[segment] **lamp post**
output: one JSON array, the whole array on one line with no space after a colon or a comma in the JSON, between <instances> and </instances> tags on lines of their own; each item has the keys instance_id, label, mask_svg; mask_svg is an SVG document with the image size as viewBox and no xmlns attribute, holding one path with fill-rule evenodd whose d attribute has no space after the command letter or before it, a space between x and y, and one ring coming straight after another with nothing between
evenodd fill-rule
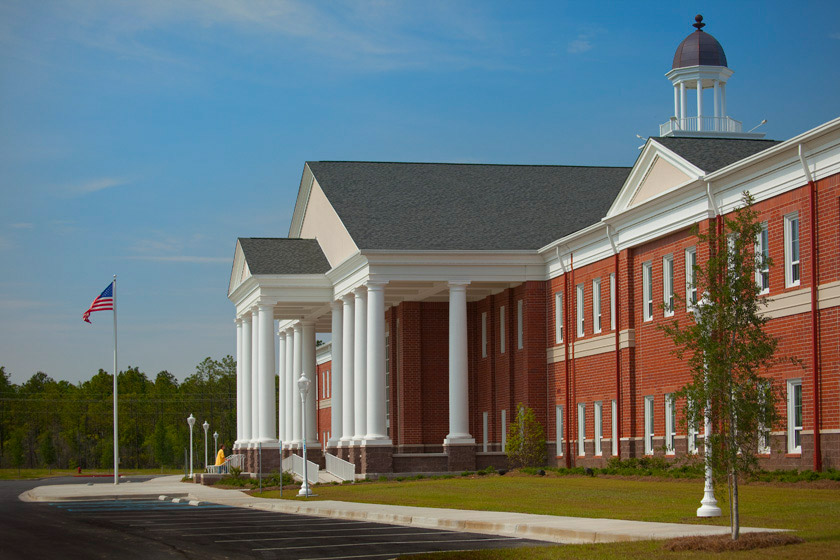
<instances>
[{"instance_id":1,"label":"lamp post","mask_svg":"<svg viewBox=\"0 0 840 560\"><path fill-rule=\"evenodd\" d=\"M213 438L214 436L214 458L218 451L218 435L219 435L217 431L214 431Z\"/></svg>"},{"instance_id":2,"label":"lamp post","mask_svg":"<svg viewBox=\"0 0 840 560\"><path fill-rule=\"evenodd\" d=\"M310 387L311 382L307 377L305 373L301 373L301 375L297 382L301 400L301 407L303 443L303 483L299 492L298 496L308 497L312 495L310 491L308 479L307 454L306 441L306 406L305 399Z\"/></svg>"},{"instance_id":3,"label":"lamp post","mask_svg":"<svg viewBox=\"0 0 840 560\"><path fill-rule=\"evenodd\" d=\"M187 420L190 430L190 470L189 477L193 479L193 427L196 420L194 416L191 413Z\"/></svg>"},{"instance_id":4,"label":"lamp post","mask_svg":"<svg viewBox=\"0 0 840 560\"><path fill-rule=\"evenodd\" d=\"M710 442L712 429L711 410L711 402L707 397L706 406L704 412L704 457L705 469L704 496L701 501L701 505L697 510L696 517L718 517L722 515L721 510L714 495L714 485L712 475L712 451ZM700 323L701 317L702 309L712 304L708 298L708 294L704 294L694 307L693 311L696 323ZM708 366L704 361L705 373L704 380L708 391Z\"/></svg>"},{"instance_id":5,"label":"lamp post","mask_svg":"<svg viewBox=\"0 0 840 560\"><path fill-rule=\"evenodd\" d=\"M205 471L209 463L208 462L207 439L207 435L209 424L206 420L202 425L204 432L204 439Z\"/></svg>"}]
</instances>

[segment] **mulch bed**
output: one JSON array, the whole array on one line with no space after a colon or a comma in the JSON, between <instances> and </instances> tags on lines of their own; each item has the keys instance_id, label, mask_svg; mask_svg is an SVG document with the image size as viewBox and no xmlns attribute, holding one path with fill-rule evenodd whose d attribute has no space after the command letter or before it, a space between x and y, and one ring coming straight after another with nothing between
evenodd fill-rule
<instances>
[{"instance_id":1,"label":"mulch bed","mask_svg":"<svg viewBox=\"0 0 840 560\"><path fill-rule=\"evenodd\" d=\"M669 540L663 547L668 551L688 551L721 552L748 550L796 544L804 542L801 538L789 533L763 532L755 533L742 533L737 541L733 541L730 535L705 536L701 537L686 537Z\"/></svg>"}]
</instances>

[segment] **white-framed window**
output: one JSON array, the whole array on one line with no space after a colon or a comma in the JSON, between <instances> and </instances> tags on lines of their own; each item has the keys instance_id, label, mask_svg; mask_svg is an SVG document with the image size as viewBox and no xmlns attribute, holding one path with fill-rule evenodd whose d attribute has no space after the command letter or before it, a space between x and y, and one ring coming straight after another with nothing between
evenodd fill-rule
<instances>
[{"instance_id":1,"label":"white-framed window","mask_svg":"<svg viewBox=\"0 0 840 560\"><path fill-rule=\"evenodd\" d=\"M802 387L801 379L791 379L787 381L787 429L788 453L801 453L801 434L803 426L803 410Z\"/></svg>"},{"instance_id":2,"label":"white-framed window","mask_svg":"<svg viewBox=\"0 0 840 560\"><path fill-rule=\"evenodd\" d=\"M651 321L653 317L653 298L652 275L652 262L646 262L642 264L643 278L643 317L644 321Z\"/></svg>"},{"instance_id":3,"label":"white-framed window","mask_svg":"<svg viewBox=\"0 0 840 560\"><path fill-rule=\"evenodd\" d=\"M696 304L698 300L697 298L696 275L695 269L697 262L696 247L690 247L685 250L686 298L687 305L685 310L691 313L690 304Z\"/></svg>"},{"instance_id":4,"label":"white-framed window","mask_svg":"<svg viewBox=\"0 0 840 560\"><path fill-rule=\"evenodd\" d=\"M329 370L326 370L324 376L324 389L323 394L325 398L331 398L331 392L330 379L331 375Z\"/></svg>"},{"instance_id":5,"label":"white-framed window","mask_svg":"<svg viewBox=\"0 0 840 560\"><path fill-rule=\"evenodd\" d=\"M800 261L800 250L799 221L798 212L784 216L785 265L786 283L786 287L797 286L800 284L800 274L801 270Z\"/></svg>"},{"instance_id":6,"label":"white-framed window","mask_svg":"<svg viewBox=\"0 0 840 560\"><path fill-rule=\"evenodd\" d=\"M523 300L519 300L517 303L517 348L522 350L523 346Z\"/></svg>"},{"instance_id":7,"label":"white-framed window","mask_svg":"<svg viewBox=\"0 0 840 560\"><path fill-rule=\"evenodd\" d=\"M585 331L584 292L584 284L578 284L576 288L577 331L577 335L579 338L584 336Z\"/></svg>"},{"instance_id":8,"label":"white-framed window","mask_svg":"<svg viewBox=\"0 0 840 560\"><path fill-rule=\"evenodd\" d=\"M594 440L595 456L602 456L602 448L601 446L603 434L602 415L602 402L597 400L594 404Z\"/></svg>"},{"instance_id":9,"label":"white-framed window","mask_svg":"<svg viewBox=\"0 0 840 560\"><path fill-rule=\"evenodd\" d=\"M763 264L756 269L756 282L759 288L761 294L769 293L770 289L769 278L769 267L766 262L769 258L769 234L767 221L760 224L761 228L756 241L755 254L757 258L762 260Z\"/></svg>"},{"instance_id":10,"label":"white-framed window","mask_svg":"<svg viewBox=\"0 0 840 560\"><path fill-rule=\"evenodd\" d=\"M595 333L602 332L601 296L601 278L597 278L592 281L593 298L592 302L593 308L593 328Z\"/></svg>"},{"instance_id":11,"label":"white-framed window","mask_svg":"<svg viewBox=\"0 0 840 560\"><path fill-rule=\"evenodd\" d=\"M483 438L482 447L484 453L488 452L488 436L489 412L485 411L482 414L482 428Z\"/></svg>"},{"instance_id":12,"label":"white-framed window","mask_svg":"<svg viewBox=\"0 0 840 560\"><path fill-rule=\"evenodd\" d=\"M504 453L506 450L506 436L507 432L506 417L506 410L502 409L501 412L501 448Z\"/></svg>"},{"instance_id":13,"label":"white-framed window","mask_svg":"<svg viewBox=\"0 0 840 560\"><path fill-rule=\"evenodd\" d=\"M768 455L771 453L771 435L769 429L762 420L763 415L759 416L758 429L758 441L757 454ZM763 380L761 386L761 391L759 394L759 402L760 408L764 408L765 400L765 395L764 391L771 391L771 382L768 380Z\"/></svg>"},{"instance_id":14,"label":"white-framed window","mask_svg":"<svg viewBox=\"0 0 840 560\"><path fill-rule=\"evenodd\" d=\"M563 321L564 316L563 309L563 293L558 291L555 295L555 343L557 344L562 343L564 334L563 330L564 326Z\"/></svg>"},{"instance_id":15,"label":"white-framed window","mask_svg":"<svg viewBox=\"0 0 840 560\"><path fill-rule=\"evenodd\" d=\"M505 306L501 306L500 309L500 353L504 355L506 344L505 335L506 331L505 324Z\"/></svg>"},{"instance_id":16,"label":"white-framed window","mask_svg":"<svg viewBox=\"0 0 840 560\"><path fill-rule=\"evenodd\" d=\"M697 437L698 431L696 423L692 419L688 418L687 421L687 449L688 453L693 454L698 454L697 443Z\"/></svg>"},{"instance_id":17,"label":"white-framed window","mask_svg":"<svg viewBox=\"0 0 840 560\"><path fill-rule=\"evenodd\" d=\"M583 457L585 454L585 403L579 403L578 406L578 455Z\"/></svg>"},{"instance_id":18,"label":"white-framed window","mask_svg":"<svg viewBox=\"0 0 840 560\"><path fill-rule=\"evenodd\" d=\"M481 319L481 337L482 359L487 357L487 312L482 312Z\"/></svg>"},{"instance_id":19,"label":"white-framed window","mask_svg":"<svg viewBox=\"0 0 840 560\"><path fill-rule=\"evenodd\" d=\"M673 275L674 277L673 255L666 255L663 259L663 301L665 308L665 316L672 316L674 313L674 286Z\"/></svg>"},{"instance_id":20,"label":"white-framed window","mask_svg":"<svg viewBox=\"0 0 840 560\"><path fill-rule=\"evenodd\" d=\"M666 453L671 455L675 454L676 413L674 398L671 394L665 394L665 436Z\"/></svg>"},{"instance_id":21,"label":"white-framed window","mask_svg":"<svg viewBox=\"0 0 840 560\"><path fill-rule=\"evenodd\" d=\"M556 456L563 456L564 452L563 445L564 441L563 440L563 405L556 405L555 409L556 417L555 421L556 437Z\"/></svg>"},{"instance_id":22,"label":"white-framed window","mask_svg":"<svg viewBox=\"0 0 840 560\"><path fill-rule=\"evenodd\" d=\"M617 290L615 273L610 273L610 326L611 330L616 330L616 292Z\"/></svg>"},{"instance_id":23,"label":"white-framed window","mask_svg":"<svg viewBox=\"0 0 840 560\"><path fill-rule=\"evenodd\" d=\"M613 399L611 403L611 438L612 456L618 456L619 445L618 430L618 419L617 400Z\"/></svg>"},{"instance_id":24,"label":"white-framed window","mask_svg":"<svg viewBox=\"0 0 840 560\"><path fill-rule=\"evenodd\" d=\"M644 396L644 451L646 455L653 455L654 422L654 396Z\"/></svg>"}]
</instances>

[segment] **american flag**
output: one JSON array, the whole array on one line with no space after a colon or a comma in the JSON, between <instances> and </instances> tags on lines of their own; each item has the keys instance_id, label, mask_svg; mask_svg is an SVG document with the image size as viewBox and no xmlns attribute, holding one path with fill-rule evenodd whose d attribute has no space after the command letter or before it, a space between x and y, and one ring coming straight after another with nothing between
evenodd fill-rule
<instances>
[{"instance_id":1,"label":"american flag","mask_svg":"<svg viewBox=\"0 0 840 560\"><path fill-rule=\"evenodd\" d=\"M91 324L89 317L92 312L111 310L114 310L113 286L112 282L97 298L95 298L88 310L83 313L83 320Z\"/></svg>"}]
</instances>

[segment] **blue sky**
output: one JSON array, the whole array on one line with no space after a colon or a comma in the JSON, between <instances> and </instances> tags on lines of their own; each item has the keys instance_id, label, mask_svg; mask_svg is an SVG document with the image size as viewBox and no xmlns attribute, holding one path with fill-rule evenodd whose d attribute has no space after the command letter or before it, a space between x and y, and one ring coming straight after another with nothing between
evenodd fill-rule
<instances>
[{"instance_id":1,"label":"blue sky","mask_svg":"<svg viewBox=\"0 0 840 560\"><path fill-rule=\"evenodd\" d=\"M0 362L18 383L39 371L75 382L112 367L111 314L94 313L92 327L80 319L92 299L118 274L120 369L132 364L152 376L164 368L183 380L205 356L220 358L235 351L234 310L226 295L235 240L239 236L286 236L304 160L345 160L632 165L642 136L655 135L674 110L672 89L664 74L698 11L704 15L708 31L721 42L734 72L727 88L728 113L749 128L768 118L767 137L783 140L839 116L840 4L833 2L617 2L365 1L339 2L215 0L65 1L0 0L0 295Z\"/></svg>"}]
</instances>

